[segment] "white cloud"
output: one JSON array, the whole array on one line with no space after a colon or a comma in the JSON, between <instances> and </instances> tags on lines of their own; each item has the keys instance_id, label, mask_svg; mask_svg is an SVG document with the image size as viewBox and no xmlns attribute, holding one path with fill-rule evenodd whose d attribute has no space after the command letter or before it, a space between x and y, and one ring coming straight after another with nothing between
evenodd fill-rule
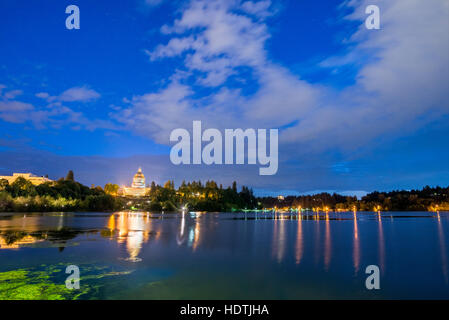
<instances>
[{"instance_id":1,"label":"white cloud","mask_svg":"<svg viewBox=\"0 0 449 320\"><path fill-rule=\"evenodd\" d=\"M242 10L249 14L251 14L261 18L265 18L269 16L273 15L273 11L270 11L271 1L269 0L264 0L262 1L255 2L251 1L247 1L242 4L241 7Z\"/></svg>"},{"instance_id":2,"label":"white cloud","mask_svg":"<svg viewBox=\"0 0 449 320\"><path fill-rule=\"evenodd\" d=\"M18 96L23 94L23 91L21 90L14 90L6 92L3 96L5 99L13 99Z\"/></svg>"},{"instance_id":3,"label":"white cloud","mask_svg":"<svg viewBox=\"0 0 449 320\"><path fill-rule=\"evenodd\" d=\"M201 119L210 127L266 127L281 126L294 120L308 112L311 106L316 105L320 89L312 86L294 76L286 69L269 61L265 48L265 41L270 37L267 26L262 22L245 15L236 13L232 10L268 10L269 2L265 1L260 5L250 2L245 2L243 8L237 1L192 1L190 6L184 10L180 19L175 20L173 25L162 28L163 32L175 35L164 45L158 45L154 50L146 52L153 61L159 59L183 55L187 73L176 70L168 87L157 92L134 98L129 109L117 117L139 133L155 139L161 143L166 143L171 129L191 124L192 120ZM261 88L253 95L248 97L241 94L239 89L222 85L232 75L240 76L239 71L243 67L250 68ZM193 75L196 79L196 84L207 87L222 87L218 92L203 98L193 98L194 89L182 82ZM136 128L136 123L143 124Z\"/></svg>"},{"instance_id":4,"label":"white cloud","mask_svg":"<svg viewBox=\"0 0 449 320\"><path fill-rule=\"evenodd\" d=\"M186 77L180 76L179 70L175 71L171 84L157 92L134 98L128 109L121 118L130 128L161 143L168 143L169 132L174 128L190 126L192 119L198 119L210 127L290 127L281 133L281 141L296 148L295 155L300 155L302 150L321 152L329 148L344 150L354 149L381 135L399 136L449 112L448 91L449 40L445 32L449 29L448 1L433 0L388 1L377 1L381 9L381 30L367 30L364 26L364 8L370 1L351 1L344 4L354 8L354 13L345 18L360 21L360 26L349 40L344 40L348 45L348 54L341 57L330 57L320 66L337 68L340 63L361 65L355 85L339 91L304 81L284 67L269 60L266 51L266 41L270 35L265 21L243 14L241 10L253 13L262 9L269 10L268 1L247 1L242 4L238 1L191 1L172 25L165 25L160 31L173 37L166 44L160 44L152 51L148 52L153 61L174 56L183 57ZM252 77L257 80L258 88L252 95L245 95L237 88L223 84L232 76L244 76L239 73L242 67L249 68ZM196 85L221 88L207 97L194 98L195 88L187 84L194 77ZM134 125L139 118L151 122L151 130L143 125L137 129ZM171 96L174 89L178 93Z\"/></svg>"},{"instance_id":5,"label":"white cloud","mask_svg":"<svg viewBox=\"0 0 449 320\"><path fill-rule=\"evenodd\" d=\"M113 112L111 116L134 132L168 145L170 131L175 128L190 128L193 120L202 120L203 126L221 128L256 128L289 127L281 131L280 158L296 157L281 167L278 174L268 181L256 174L248 176L249 168L206 168L216 175L232 178L236 176L244 182L254 185L294 187L301 183L308 184L313 188L330 180L330 164L348 160L344 158L335 161L330 154L336 150L341 153L363 149L359 148L385 136L397 137L418 129L425 123L449 114L449 40L446 33L449 28L448 0L414 0L402 1L380 0L376 2L381 9L381 30L366 30L364 26L364 8L372 1L349 1L343 5L353 7L355 12L346 18L358 21L360 26L346 42L348 46L347 54L326 59L319 66L336 70L345 65L357 65L358 71L355 84L342 90L335 89L306 81L283 66L271 60L267 52L267 41L271 36L267 18L274 13L269 1L208 1L194 0L180 11L179 17L170 24L161 27L161 32L169 37L168 41L146 51L152 62L157 63L160 59L176 57L182 59L183 67L175 70L162 89L122 100L126 106ZM40 117L56 118L56 114L67 114L65 123L78 124L82 128L110 127L112 123L85 119L82 113L55 104L51 116L48 110L39 110ZM84 87L84 94L79 87L67 90L58 97L40 96L53 102L70 101L89 101L100 96ZM30 106L0 101L0 117L15 117L17 122L24 113L10 111L22 108L30 115ZM180 167L167 169L167 177L173 177L175 169L180 176L190 174L195 178L206 172L204 168L186 170ZM237 85L227 82L230 78L254 82L254 90L248 95ZM349 183L363 184L365 180L355 176L347 183L345 188L361 187ZM394 168L385 168L388 174L395 175ZM377 172L371 172L371 180L375 179Z\"/></svg>"},{"instance_id":6,"label":"white cloud","mask_svg":"<svg viewBox=\"0 0 449 320\"><path fill-rule=\"evenodd\" d=\"M34 96L45 100L46 104L42 106L14 99L23 93L22 90L11 90L0 96L0 119L7 122L16 123L31 123L38 129L50 126L56 128L61 128L62 126L75 125L81 129L92 130L100 128L114 130L119 130L118 126L109 120L93 119L88 118L81 112L76 111L64 105L63 102L75 102L73 101L86 102L98 98L100 95L94 90L83 87L75 87L67 90L58 96L51 96L45 92L38 93ZM0 89L7 88L4 86L0 86Z\"/></svg>"},{"instance_id":7,"label":"white cloud","mask_svg":"<svg viewBox=\"0 0 449 320\"><path fill-rule=\"evenodd\" d=\"M20 101L8 100L0 101L0 119L7 122L15 123L19 123L32 122L36 127L41 128L43 127L43 122L49 121L54 112L44 111L46 110L40 110L33 105L32 104Z\"/></svg>"},{"instance_id":8,"label":"white cloud","mask_svg":"<svg viewBox=\"0 0 449 320\"><path fill-rule=\"evenodd\" d=\"M48 92L40 92L35 95L37 97L48 101L49 102L53 102L57 101L62 102L88 102L99 98L102 96L98 92L85 86L80 87L73 87L66 90L59 95L55 96L51 96Z\"/></svg>"},{"instance_id":9,"label":"white cloud","mask_svg":"<svg viewBox=\"0 0 449 320\"><path fill-rule=\"evenodd\" d=\"M49 94L45 92L39 92L41 93L37 93L35 96L39 98L45 99L49 98Z\"/></svg>"},{"instance_id":10,"label":"white cloud","mask_svg":"<svg viewBox=\"0 0 449 320\"><path fill-rule=\"evenodd\" d=\"M197 29L194 35L188 35L180 37L173 37L166 45L158 45L153 52L148 52L152 60L180 55L186 53L185 64L188 69L201 72L202 76L198 82L204 85L213 86L221 85L229 76L235 74L235 68L244 66L253 67L261 66L267 62L264 46L270 35L265 24L259 21L255 21L248 16L231 12L232 10L243 9L237 1L192 1L190 5L184 10L181 18L176 20L172 26L162 26L161 32L168 34L182 34ZM245 2L247 8L249 2Z\"/></svg>"},{"instance_id":11,"label":"white cloud","mask_svg":"<svg viewBox=\"0 0 449 320\"><path fill-rule=\"evenodd\" d=\"M24 122L27 118L27 113L35 109L31 104L15 101L0 101L0 119L9 122L16 123L20 123Z\"/></svg>"},{"instance_id":12,"label":"white cloud","mask_svg":"<svg viewBox=\"0 0 449 320\"><path fill-rule=\"evenodd\" d=\"M175 38L171 39L167 45L160 45L152 52L145 50L148 56L149 55L151 60L153 61L160 58L167 57L171 57L176 56L180 54L184 51L189 49L193 47L195 41L194 41L193 37L188 37L184 38Z\"/></svg>"},{"instance_id":13,"label":"white cloud","mask_svg":"<svg viewBox=\"0 0 449 320\"><path fill-rule=\"evenodd\" d=\"M3 89L8 88L4 85L0 85L0 118L4 121L15 123L22 123L29 119L29 114L34 111L34 106L31 104L23 102L12 100L17 96L21 95L23 92L20 90L12 90L2 94Z\"/></svg>"},{"instance_id":14,"label":"white cloud","mask_svg":"<svg viewBox=\"0 0 449 320\"><path fill-rule=\"evenodd\" d=\"M345 149L354 149L377 137L384 135L399 136L415 130L427 123L449 113L448 85L449 81L449 39L445 30L449 30L449 2L437 0L421 1L417 0L401 1L385 1L377 1L381 11L381 30L367 30L364 25L365 14L364 9L371 1L351 1L348 5L354 8L354 13L346 18L360 21L360 26L348 41L351 48L345 56L331 57L321 64L325 67L338 68L342 65L364 63L357 75L356 84L338 93L333 101L302 120L298 126L287 130L284 134L284 138L291 142L320 140L321 149L335 145Z\"/></svg>"}]
</instances>

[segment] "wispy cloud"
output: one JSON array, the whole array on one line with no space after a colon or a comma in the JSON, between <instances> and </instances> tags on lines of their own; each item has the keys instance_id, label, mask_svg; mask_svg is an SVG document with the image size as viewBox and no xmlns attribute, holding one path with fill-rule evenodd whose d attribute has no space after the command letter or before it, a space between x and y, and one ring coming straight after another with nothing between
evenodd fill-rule
<instances>
[{"instance_id":1,"label":"wispy cloud","mask_svg":"<svg viewBox=\"0 0 449 320\"><path fill-rule=\"evenodd\" d=\"M0 119L7 122L16 123L25 123L29 122L39 129L48 126L55 128L60 128L66 125L70 125L72 129L83 129L91 131L99 128L115 130L119 127L109 120L97 119L91 119L85 116L82 112L76 111L64 104L64 102L78 102L85 103L96 99L101 96L95 91L86 87L76 87L68 89L57 96L51 96L45 92L40 92L34 95L46 101L44 105L18 100L16 98L23 94L22 90L11 90L3 93L3 89L8 88L2 85L0 93Z\"/></svg>"},{"instance_id":2,"label":"wispy cloud","mask_svg":"<svg viewBox=\"0 0 449 320\"><path fill-rule=\"evenodd\" d=\"M84 87L75 87L67 90L62 93L58 98L58 100L62 101L71 102L76 101L85 102L89 101L94 100L100 97L100 94L94 90Z\"/></svg>"},{"instance_id":3,"label":"wispy cloud","mask_svg":"<svg viewBox=\"0 0 449 320\"><path fill-rule=\"evenodd\" d=\"M22 90L14 90L6 92L3 96L5 99L13 99L18 96L19 96L24 93L23 92Z\"/></svg>"},{"instance_id":4,"label":"wispy cloud","mask_svg":"<svg viewBox=\"0 0 449 320\"><path fill-rule=\"evenodd\" d=\"M85 86L80 87L76 87L70 88L66 90L57 96L52 96L46 92L40 92L35 95L40 98L45 99L50 102L54 101L69 102L87 102L98 99L101 95L96 91Z\"/></svg>"},{"instance_id":5,"label":"wispy cloud","mask_svg":"<svg viewBox=\"0 0 449 320\"><path fill-rule=\"evenodd\" d=\"M22 123L28 119L27 113L34 111L34 106L30 104L17 101L10 101L4 100L0 102L0 119L8 122L17 123Z\"/></svg>"},{"instance_id":6,"label":"wispy cloud","mask_svg":"<svg viewBox=\"0 0 449 320\"><path fill-rule=\"evenodd\" d=\"M104 159L92 166L87 158L83 159L86 182L104 179L102 169L111 172L121 165L124 171L148 162L155 180L181 177L198 179L213 177L225 183L238 177L240 182L269 190L372 190L374 184L381 180L383 186L414 184L447 181L447 153L438 151L438 159L419 162L422 150L444 150L446 146L429 146L429 141L421 141L420 150L401 148L404 154L396 158L394 145L404 136L408 136L408 144L415 146L417 137L412 134L432 121L444 128L431 134L447 133L447 120L449 113L448 85L449 81L449 40L446 33L449 28L449 9L447 0L375 1L381 9L381 30L366 30L364 24L365 8L371 1L347 1L342 4L343 12L354 11L339 24L359 25L341 44L345 49L341 55L311 58L319 71L334 71L335 77L342 68L349 67L355 71L354 82L343 89L312 82L272 57L271 37L283 37L271 30L278 13L275 1L191 0L176 9L173 20L160 26L161 35L152 39L165 39L144 49L151 64L162 64L164 72L173 65L172 73L158 83L158 89L143 91L119 100L106 119L90 119L77 107L100 101L100 93L87 86L79 86L60 92L40 92L35 95L43 100L29 101L16 90L0 85L0 117L6 121L20 123L30 122L36 125L66 126L78 130L93 130L97 128L125 129L161 144L168 145L170 132L174 128L190 128L193 120L202 120L203 127L226 128L280 128L280 167L277 175L266 179L258 175L255 167L172 167L167 157L152 158L143 156L121 161ZM58 158L51 163L67 168L66 159ZM152 0L145 8L149 11L162 2ZM79 159L71 159L74 166ZM431 141L432 134L424 138ZM405 163L408 169L401 171ZM44 158L40 164L46 166ZM93 176L91 171L100 172Z\"/></svg>"},{"instance_id":7,"label":"wispy cloud","mask_svg":"<svg viewBox=\"0 0 449 320\"><path fill-rule=\"evenodd\" d=\"M269 61L265 47L265 42L270 36L267 25L261 17L268 14L260 14L258 18L241 13L251 9L256 13L270 8L270 2L264 1L262 6L255 2L246 2L242 4L236 1L193 1L172 24L163 26L160 31L173 36L166 44L160 44L152 51L147 51L153 61L164 58L175 57L183 57L185 69L175 71L169 81L169 85L157 92L134 97L129 107L117 117L134 130L155 140L160 143L167 143L170 130L177 127L184 127L196 119L203 120L206 126L219 128L228 127L279 127L291 122L309 112L311 107L318 104L321 88L313 86L291 74L286 68ZM239 79L245 79L245 73L249 71L260 89L249 97L241 93L240 84L232 85L225 83L233 76ZM215 92L209 96L193 97L196 92L195 86L215 88ZM141 127L135 123L146 123Z\"/></svg>"},{"instance_id":8,"label":"wispy cloud","mask_svg":"<svg viewBox=\"0 0 449 320\"><path fill-rule=\"evenodd\" d=\"M418 0L402 1L378 1L382 14L382 30L367 30L364 26L364 9L369 1L351 1L343 4L355 11L345 19L360 21L360 27L344 42L347 46L347 55L338 57L330 57L319 65L324 68L338 68L338 64L358 64L358 71L355 84L340 91L304 81L285 67L273 62L267 54L267 41L271 36L267 23L271 6L270 1L207 1L195 0L185 7L173 23L162 26L161 32L171 37L167 43L158 45L147 53L155 64L159 59L176 57L183 59L184 68L174 70L167 86L158 91L135 97L120 117L130 129L162 143L168 143L169 131L177 127L186 127L195 118L212 127L286 127L280 137L286 148L296 147L295 155L301 157L302 151L322 152L327 149L354 150L381 135L399 136L408 130L413 130L449 111L447 91L449 58L449 41L445 33L449 26L447 2L436 0L424 2ZM256 90L251 94L243 93L233 79L243 79L255 84ZM198 87L215 88L209 96L197 95ZM148 126L135 126L142 119Z\"/></svg>"}]
</instances>

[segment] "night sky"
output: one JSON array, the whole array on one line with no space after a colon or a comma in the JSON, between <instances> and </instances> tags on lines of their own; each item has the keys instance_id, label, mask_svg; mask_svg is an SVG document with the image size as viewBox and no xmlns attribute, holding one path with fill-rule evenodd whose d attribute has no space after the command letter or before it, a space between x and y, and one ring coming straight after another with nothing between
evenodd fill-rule
<instances>
[{"instance_id":1,"label":"night sky","mask_svg":"<svg viewBox=\"0 0 449 320\"><path fill-rule=\"evenodd\" d=\"M409 189L449 184L449 14L449 2L440 0L366 1L239 1L235 0L205 1L131 0L127 1L47 0L32 1L2 0L0 6L0 176L18 172L30 172L56 179L73 170L77 180L87 185L109 183L128 184L140 165L148 181L155 180L158 184L173 178L178 186L183 179L213 179L226 186L234 180L254 188L257 194L302 193L332 191L355 194L377 190ZM279 128L279 170L275 176L258 176L258 165L204 165L176 166L170 163L170 132L176 128L192 129L192 120L201 120L205 128ZM375 3L380 8L381 30L365 29L365 7ZM69 30L65 28L66 6L74 4L80 8L80 30Z\"/></svg>"}]
</instances>

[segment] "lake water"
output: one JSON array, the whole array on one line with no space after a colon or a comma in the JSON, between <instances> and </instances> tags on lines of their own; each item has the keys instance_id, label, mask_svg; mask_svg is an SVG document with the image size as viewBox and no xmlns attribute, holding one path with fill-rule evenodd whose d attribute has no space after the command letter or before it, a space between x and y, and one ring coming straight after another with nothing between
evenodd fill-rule
<instances>
[{"instance_id":1,"label":"lake water","mask_svg":"<svg viewBox=\"0 0 449 320\"><path fill-rule=\"evenodd\" d=\"M209 213L159 214L133 213L0 213L0 299L327 299L393 299L416 298L449 299L449 213L411 212L360 212L308 214L236 213ZM380 270L380 290L367 290L365 286L366 275L365 270L368 265L377 265ZM67 265L77 265L80 271L80 289L68 290L65 286Z\"/></svg>"}]
</instances>

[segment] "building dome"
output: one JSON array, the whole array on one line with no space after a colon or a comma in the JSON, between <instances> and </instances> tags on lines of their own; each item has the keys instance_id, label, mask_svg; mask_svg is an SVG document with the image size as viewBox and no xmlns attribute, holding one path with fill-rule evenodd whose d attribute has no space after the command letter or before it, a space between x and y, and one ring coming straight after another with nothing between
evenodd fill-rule
<instances>
[{"instance_id":1,"label":"building dome","mask_svg":"<svg viewBox=\"0 0 449 320\"><path fill-rule=\"evenodd\" d=\"M132 182L131 187L127 187L125 186L119 190L119 193L125 196L140 197L145 196L147 193L152 188L147 188L145 182L146 180L141 168L139 168L137 172L134 176Z\"/></svg>"},{"instance_id":2,"label":"building dome","mask_svg":"<svg viewBox=\"0 0 449 320\"><path fill-rule=\"evenodd\" d=\"M145 188L145 177L142 172L141 168L140 167L135 175L134 175L132 184L132 188Z\"/></svg>"}]
</instances>

